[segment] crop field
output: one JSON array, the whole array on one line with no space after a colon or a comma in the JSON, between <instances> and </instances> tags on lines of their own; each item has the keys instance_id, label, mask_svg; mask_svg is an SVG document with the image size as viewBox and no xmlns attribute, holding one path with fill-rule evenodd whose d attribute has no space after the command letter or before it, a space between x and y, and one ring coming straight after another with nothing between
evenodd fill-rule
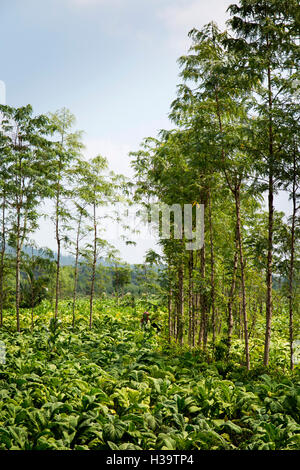
<instances>
[{"instance_id":1,"label":"crop field","mask_svg":"<svg viewBox=\"0 0 300 470\"><path fill-rule=\"evenodd\" d=\"M235 339L232 358L229 362L224 356L221 345L216 346L216 361L205 363L203 353L198 349L169 347L163 327L159 334L153 327L140 328L142 305L132 308L109 299L96 302L94 326L88 329L88 301L79 301L75 329L71 327L71 314L68 302L60 302L60 321L55 322L49 305L46 301L36 309L34 330L30 328L30 312L22 312L21 333L14 332L14 316L8 317L0 335L0 339L6 350L6 356L0 367L0 449L21 450L73 450L134 449L138 450L257 449L300 449L300 380L299 365L292 373L288 369L287 348L278 341L278 347L274 348L268 373L258 364L248 373L243 365L243 345ZM165 312L159 311L160 319L164 318Z\"/></svg>"}]
</instances>

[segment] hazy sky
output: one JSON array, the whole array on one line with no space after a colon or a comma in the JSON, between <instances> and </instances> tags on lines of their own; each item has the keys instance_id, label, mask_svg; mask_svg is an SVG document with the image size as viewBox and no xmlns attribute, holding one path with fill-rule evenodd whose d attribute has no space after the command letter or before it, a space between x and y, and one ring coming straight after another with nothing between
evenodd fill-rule
<instances>
[{"instance_id":1,"label":"hazy sky","mask_svg":"<svg viewBox=\"0 0 300 470\"><path fill-rule=\"evenodd\" d=\"M176 95L176 86L179 82L177 58L186 52L189 43L187 32L194 27L200 28L213 19L223 28L227 18L226 9L234 0L0 0L0 34L1 54L0 79L5 82L7 91L7 104L14 106L32 104L36 113L53 112L64 106L70 109L77 117L77 128L83 130L87 156L92 157L100 153L108 159L111 169L129 176L132 174L128 152L137 149L142 139L147 136L154 136L159 129L171 127L167 117L170 104ZM142 262L144 251L151 246L141 242L137 247L125 247L124 256L129 262ZM49 223L44 222L36 238L40 244L55 249L55 243ZM288 210L288 204L285 195L277 199L277 209Z\"/></svg>"}]
</instances>

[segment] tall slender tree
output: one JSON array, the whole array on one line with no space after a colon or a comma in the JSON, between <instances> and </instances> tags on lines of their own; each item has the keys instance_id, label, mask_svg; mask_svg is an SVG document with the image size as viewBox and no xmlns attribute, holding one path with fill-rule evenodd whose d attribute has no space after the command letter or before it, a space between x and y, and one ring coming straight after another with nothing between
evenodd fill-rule
<instances>
[{"instance_id":1,"label":"tall slender tree","mask_svg":"<svg viewBox=\"0 0 300 470\"><path fill-rule=\"evenodd\" d=\"M28 105L20 108L15 108L7 106L0 106L4 117L2 121L2 129L8 140L6 147L7 159L7 171L9 175L6 186L7 190L6 200L11 208L11 230L9 234L10 244L15 250L16 296L16 309L17 331L20 331L20 273L22 249L29 234L37 228L39 215L38 205L50 193L52 144L47 137L50 131L48 118L44 115L34 117L32 107Z\"/></svg>"},{"instance_id":2,"label":"tall slender tree","mask_svg":"<svg viewBox=\"0 0 300 470\"><path fill-rule=\"evenodd\" d=\"M66 236L64 228L71 216L68 203L72 193L71 188L72 164L80 157L80 153L83 147L81 140L82 133L78 131L74 131L73 127L75 123L75 117L67 108L63 108L54 114L50 114L50 122L51 120L55 152L55 158L53 162L53 169L55 173L54 183L52 187L52 197L54 201L54 213L53 218L55 226L55 236L57 247L55 297L55 319L58 315L59 292L60 272L60 261L61 257L62 243Z\"/></svg>"},{"instance_id":3,"label":"tall slender tree","mask_svg":"<svg viewBox=\"0 0 300 470\"><path fill-rule=\"evenodd\" d=\"M92 234L92 241L85 245L85 256L89 261L91 265L90 300L90 312L89 325L92 329L93 319L93 308L95 287L96 267L100 257L108 256L113 250L110 244L100 237L100 228L103 232L103 226L100 226L100 216L97 211L102 207L114 201L116 192L115 193L116 183L115 178L112 173L108 174L108 167L107 160L103 157L99 155L87 162L82 162L81 175L82 186L79 192L81 198L91 210L91 223L90 230Z\"/></svg>"},{"instance_id":4,"label":"tall slender tree","mask_svg":"<svg viewBox=\"0 0 300 470\"><path fill-rule=\"evenodd\" d=\"M268 245L266 269L267 296L266 301L266 323L264 357L264 363L267 367L269 363L272 318L273 308L272 291L274 215L274 197L277 182L275 177L276 169L280 164L280 128L277 124L276 117L278 110L282 108L282 93L285 87L284 71L296 57L297 13L298 4L296 0L260 0L256 1L248 0L240 0L239 4L230 5L229 9L232 18L228 21L236 37L228 39L229 48L239 54L241 58L240 72L244 73L246 69L251 75L256 74L260 79L260 86L255 89L254 109L259 117L255 134L255 142L256 154L263 163L265 173L267 177L269 223L268 228Z\"/></svg>"}]
</instances>

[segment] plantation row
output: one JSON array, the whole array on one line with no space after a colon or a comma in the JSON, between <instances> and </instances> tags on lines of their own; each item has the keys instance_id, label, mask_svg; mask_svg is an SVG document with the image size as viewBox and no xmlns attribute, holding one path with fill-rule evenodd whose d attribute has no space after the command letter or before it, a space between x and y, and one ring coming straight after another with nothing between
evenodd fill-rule
<instances>
[{"instance_id":1,"label":"plantation row","mask_svg":"<svg viewBox=\"0 0 300 470\"><path fill-rule=\"evenodd\" d=\"M144 308L141 302L135 309L118 305L110 299L95 303L94 329L88 329L89 306L87 301L80 301L76 328L72 328L72 312L67 301L60 304L61 322L54 320L49 304L43 303L36 309L35 328L31 331L31 312L22 312L21 333L14 332L14 313L9 316L10 326L0 330L0 340L6 345L6 362L0 366L0 449L114 449L158 449L177 450L204 449L300 449L300 375L298 365L293 372L289 371L288 342L279 339L282 326L279 320L275 325L274 336L277 341L273 344L268 373L258 365L263 343L257 343L253 355L253 370L248 373L242 364L244 360L243 343L234 338L231 359L226 359L226 352L221 343L217 344L214 363L199 349L178 348L175 344L169 347L164 327L159 335L151 326L142 328L139 322ZM159 310L160 321L165 320L166 313Z\"/></svg>"}]
</instances>

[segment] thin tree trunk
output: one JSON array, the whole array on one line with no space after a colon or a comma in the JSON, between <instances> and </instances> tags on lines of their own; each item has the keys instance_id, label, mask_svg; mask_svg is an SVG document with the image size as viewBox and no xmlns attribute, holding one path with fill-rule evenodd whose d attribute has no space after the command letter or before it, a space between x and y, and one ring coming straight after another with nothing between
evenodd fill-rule
<instances>
[{"instance_id":1,"label":"thin tree trunk","mask_svg":"<svg viewBox=\"0 0 300 470\"><path fill-rule=\"evenodd\" d=\"M177 342L177 305L178 307L177 298L175 301L175 304L173 312L173 336Z\"/></svg>"},{"instance_id":2,"label":"thin tree trunk","mask_svg":"<svg viewBox=\"0 0 300 470\"><path fill-rule=\"evenodd\" d=\"M30 281L30 275L29 278L31 285L31 330L33 330L34 326L34 271L32 271L32 277ZM31 254L32 266L33 264L33 247L31 247Z\"/></svg>"},{"instance_id":3,"label":"thin tree trunk","mask_svg":"<svg viewBox=\"0 0 300 470\"><path fill-rule=\"evenodd\" d=\"M236 285L236 277L238 265L238 250L239 252L238 243L237 228L236 226L235 235L235 249L233 265L232 279L231 283L229 299L228 304L228 352L230 352L232 343L233 325L234 325L233 318L233 308L234 296Z\"/></svg>"},{"instance_id":4,"label":"thin tree trunk","mask_svg":"<svg viewBox=\"0 0 300 470\"><path fill-rule=\"evenodd\" d=\"M20 311L19 313L20 305L20 269L21 259L20 228L20 209L21 208L17 207L17 215L16 240L16 315L17 327L17 331L20 332Z\"/></svg>"},{"instance_id":5,"label":"thin tree trunk","mask_svg":"<svg viewBox=\"0 0 300 470\"><path fill-rule=\"evenodd\" d=\"M200 308L200 325L198 339L198 346L202 345L204 351L206 349L207 333L207 298L205 281L206 269L206 262L205 239L205 234L204 236L203 245L199 251L200 259L200 279L201 279L199 304ZM204 217L205 213L207 201L207 194L202 194L201 201L204 207Z\"/></svg>"},{"instance_id":6,"label":"thin tree trunk","mask_svg":"<svg viewBox=\"0 0 300 470\"><path fill-rule=\"evenodd\" d=\"M268 221L269 228L268 245L267 268L267 274L266 279L267 289L266 312L266 326L265 337L264 360L264 364L266 367L269 363L270 343L271 337L271 333L272 313L273 309L272 290L272 275L273 253L273 218L274 214L273 199L273 178L270 174L269 181L269 223Z\"/></svg>"},{"instance_id":7,"label":"thin tree trunk","mask_svg":"<svg viewBox=\"0 0 300 470\"><path fill-rule=\"evenodd\" d=\"M59 230L59 215L60 193L60 183L58 183L57 193L56 198L56 231L57 253L57 260L56 277L55 298L55 318L59 317L58 316L59 291L60 266L61 246L61 242ZM60 180L60 173L59 175L59 182Z\"/></svg>"},{"instance_id":8,"label":"thin tree trunk","mask_svg":"<svg viewBox=\"0 0 300 470\"><path fill-rule=\"evenodd\" d=\"M76 252L75 257L74 278L73 298L72 313L72 326L74 329L75 325L75 317L76 297L77 289L78 275L78 271L79 251L79 243L81 227L82 215L82 213L80 213L77 230L76 241Z\"/></svg>"},{"instance_id":9,"label":"thin tree trunk","mask_svg":"<svg viewBox=\"0 0 300 470\"><path fill-rule=\"evenodd\" d=\"M4 294L4 265L6 246L6 235L5 216L6 202L6 198L4 194L2 202L2 223L1 244L1 251L0 272L0 325L2 328L3 324L3 316Z\"/></svg>"},{"instance_id":10,"label":"thin tree trunk","mask_svg":"<svg viewBox=\"0 0 300 470\"><path fill-rule=\"evenodd\" d=\"M241 227L240 204L240 188L238 187L235 192L236 211L237 225L237 234L239 249L240 260L241 278L242 300L242 311L244 330L245 351L246 357L246 362L247 370L250 370L250 357L249 350L248 327L247 313L246 300L245 276L244 269L244 264L243 245Z\"/></svg>"},{"instance_id":11,"label":"thin tree trunk","mask_svg":"<svg viewBox=\"0 0 300 470\"><path fill-rule=\"evenodd\" d=\"M215 277L214 254L213 231L212 223L212 219L211 198L211 193L209 193L209 222L210 238L211 270L211 295L212 317L212 333L213 335L212 340L213 350L215 346L216 332L216 322L215 299Z\"/></svg>"},{"instance_id":12,"label":"thin tree trunk","mask_svg":"<svg viewBox=\"0 0 300 470\"><path fill-rule=\"evenodd\" d=\"M198 341L199 346L202 344L203 349L206 350L207 328L207 302L205 288L206 288L205 283L205 270L206 264L205 247L205 243L200 251L200 268L201 278L202 286L201 284L200 305L201 314L200 321L200 325Z\"/></svg>"},{"instance_id":13,"label":"thin tree trunk","mask_svg":"<svg viewBox=\"0 0 300 470\"><path fill-rule=\"evenodd\" d=\"M169 286L168 295L168 340L170 344L173 331L172 318L172 291L171 274L170 263L168 266L168 282Z\"/></svg>"},{"instance_id":14,"label":"thin tree trunk","mask_svg":"<svg viewBox=\"0 0 300 470\"><path fill-rule=\"evenodd\" d=\"M217 329L217 333L220 334L222 330L222 316L221 316L219 321L219 325ZM216 317L218 320L218 310L216 306Z\"/></svg>"},{"instance_id":15,"label":"thin tree trunk","mask_svg":"<svg viewBox=\"0 0 300 470\"><path fill-rule=\"evenodd\" d=\"M268 226L268 244L267 267L266 279L267 287L266 314L265 346L264 349L264 365L268 367L269 361L270 346L271 336L271 326L273 309L272 288L272 275L273 253L273 234L274 212L274 207L273 203L274 195L273 158L274 160L273 143L273 126L272 113L273 103L271 77L271 70L268 66L268 94L269 116L269 160L268 164L269 168L269 183L268 206L269 215Z\"/></svg>"},{"instance_id":16,"label":"thin tree trunk","mask_svg":"<svg viewBox=\"0 0 300 470\"><path fill-rule=\"evenodd\" d=\"M178 270L178 294L177 315L177 340L181 346L182 344L183 346L183 338L184 318L184 294L183 281L184 277L183 268L183 264L181 260Z\"/></svg>"},{"instance_id":17,"label":"thin tree trunk","mask_svg":"<svg viewBox=\"0 0 300 470\"><path fill-rule=\"evenodd\" d=\"M239 314L239 336L240 340L243 340L244 337L243 332L243 324L242 313L242 309L241 305L242 303L241 296L241 292L239 292L238 312Z\"/></svg>"},{"instance_id":18,"label":"thin tree trunk","mask_svg":"<svg viewBox=\"0 0 300 470\"><path fill-rule=\"evenodd\" d=\"M34 326L34 297L33 284L33 280L32 278L31 285L31 330L33 330Z\"/></svg>"},{"instance_id":19,"label":"thin tree trunk","mask_svg":"<svg viewBox=\"0 0 300 470\"><path fill-rule=\"evenodd\" d=\"M94 237L94 243L93 254L92 275L91 283L90 298L90 314L89 327L92 328L93 314L93 301L94 297L95 275L96 270L97 254L97 232L96 211L96 204L94 201L93 208L93 215Z\"/></svg>"},{"instance_id":20,"label":"thin tree trunk","mask_svg":"<svg viewBox=\"0 0 300 470\"><path fill-rule=\"evenodd\" d=\"M172 313L172 291L170 287L168 297L168 339L169 343L171 343L171 339L173 332Z\"/></svg>"},{"instance_id":21,"label":"thin tree trunk","mask_svg":"<svg viewBox=\"0 0 300 470\"><path fill-rule=\"evenodd\" d=\"M293 210L292 216L291 239L291 245L289 273L289 329L290 351L290 367L293 371L294 365L294 358L293 343L294 339L293 312L293 305L294 297L293 293L294 273L294 267L295 245L295 237L296 215L297 210L296 199L296 152L294 152L293 159L293 186L292 190Z\"/></svg>"},{"instance_id":22,"label":"thin tree trunk","mask_svg":"<svg viewBox=\"0 0 300 470\"><path fill-rule=\"evenodd\" d=\"M193 287L193 251L191 250L189 254L188 271L188 277L189 281L188 288L188 299L189 319L189 330L188 334L189 346L192 346L193 340Z\"/></svg>"}]
</instances>

